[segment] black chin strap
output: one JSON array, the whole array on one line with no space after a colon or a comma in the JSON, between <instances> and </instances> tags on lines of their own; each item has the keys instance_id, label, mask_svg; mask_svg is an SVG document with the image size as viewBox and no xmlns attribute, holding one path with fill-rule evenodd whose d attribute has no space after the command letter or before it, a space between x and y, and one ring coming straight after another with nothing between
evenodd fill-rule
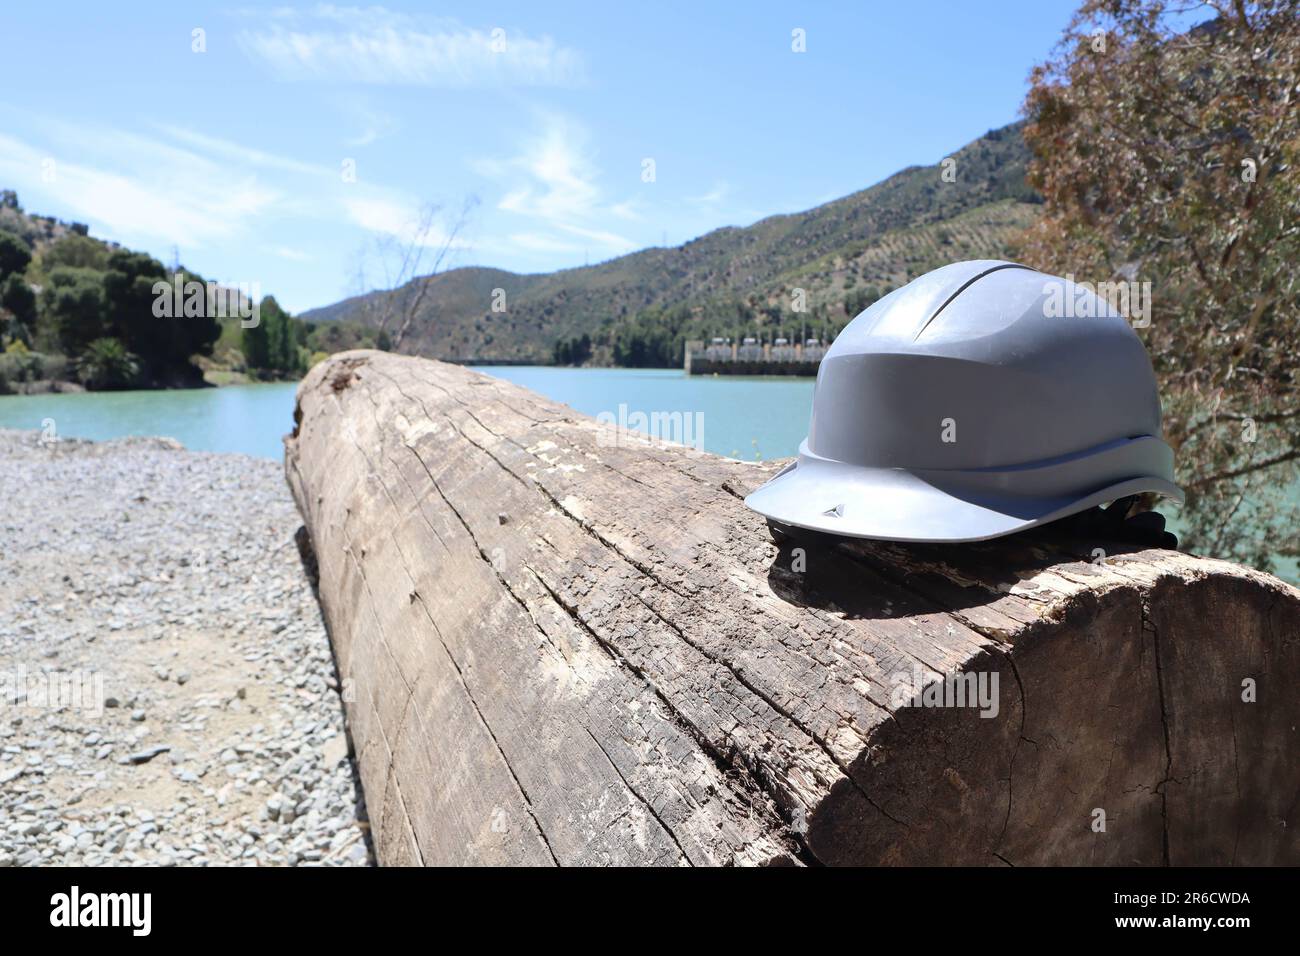
<instances>
[{"instance_id":1,"label":"black chin strap","mask_svg":"<svg viewBox=\"0 0 1300 956\"><path fill-rule=\"evenodd\" d=\"M1145 511L1126 518L1128 512L1139 496L1133 495L1118 499L1106 508L1096 507L1067 519L1071 533L1084 537L1108 538L1160 549L1177 550L1179 540L1173 533L1165 530L1165 519L1159 512Z\"/></svg>"}]
</instances>

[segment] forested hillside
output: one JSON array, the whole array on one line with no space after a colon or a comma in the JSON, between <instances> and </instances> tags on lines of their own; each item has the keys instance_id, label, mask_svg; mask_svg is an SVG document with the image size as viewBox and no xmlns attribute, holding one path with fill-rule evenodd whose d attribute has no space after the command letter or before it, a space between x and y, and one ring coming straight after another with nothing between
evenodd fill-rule
<instances>
[{"instance_id":1,"label":"forested hillside","mask_svg":"<svg viewBox=\"0 0 1300 956\"><path fill-rule=\"evenodd\" d=\"M317 336L315 327L289 316L270 295L255 302L244 291L223 287L176 263L167 266L151 256L90 235L87 226L26 212L11 189L0 191L0 393L83 387L93 389L186 387L231 380L297 377L319 353L360 345L378 345L376 334L344 324L332 324Z\"/></svg>"}]
</instances>

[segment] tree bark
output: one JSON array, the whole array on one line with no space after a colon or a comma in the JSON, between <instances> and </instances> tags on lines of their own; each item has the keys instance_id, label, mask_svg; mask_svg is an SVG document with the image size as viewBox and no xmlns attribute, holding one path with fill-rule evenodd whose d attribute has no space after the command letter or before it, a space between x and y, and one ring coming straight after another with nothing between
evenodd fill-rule
<instances>
[{"instance_id":1,"label":"tree bark","mask_svg":"<svg viewBox=\"0 0 1300 956\"><path fill-rule=\"evenodd\" d=\"M778 468L641 442L524 389L457 366L377 352L346 352L316 366L299 386L295 433L286 439L286 470L319 566L319 597L332 637L378 856L384 864L1247 864L1300 862L1298 705L1300 591L1268 575L1227 563L1042 531L975 545L924 546L811 539L774 545L763 520L740 500ZM983 706L921 706L961 674L997 692Z\"/></svg>"}]
</instances>

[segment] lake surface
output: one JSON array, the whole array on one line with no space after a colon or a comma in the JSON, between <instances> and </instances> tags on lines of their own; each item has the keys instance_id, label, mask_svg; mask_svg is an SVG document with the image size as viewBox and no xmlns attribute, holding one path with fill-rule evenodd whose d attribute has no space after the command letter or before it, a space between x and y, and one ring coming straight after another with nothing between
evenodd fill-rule
<instances>
[{"instance_id":1,"label":"lake surface","mask_svg":"<svg viewBox=\"0 0 1300 956\"><path fill-rule=\"evenodd\" d=\"M0 427L40 431L48 418L59 436L100 440L129 436L162 436L174 438L191 450L241 453L256 457L283 459L282 436L291 431L296 383L270 383L198 389L76 393L21 396L0 396Z\"/></svg>"},{"instance_id":2,"label":"lake surface","mask_svg":"<svg viewBox=\"0 0 1300 956\"><path fill-rule=\"evenodd\" d=\"M681 370L586 369L516 366L483 366L476 370L522 385L592 416L608 416L637 428L636 414L679 414L706 451L747 460L766 460L794 455L807 431L814 383L812 378L719 376L686 376ZM39 430L51 419L58 435L100 440L132 435L173 437L192 450L231 452L279 460L283 455L282 436L291 431L296 383L276 383L189 390L84 393L25 396L0 396L0 427ZM1287 580L1300 581L1300 564L1294 559L1280 559L1276 573ZM1167 503L1160 509L1178 531L1177 508Z\"/></svg>"},{"instance_id":3,"label":"lake surface","mask_svg":"<svg viewBox=\"0 0 1300 956\"><path fill-rule=\"evenodd\" d=\"M680 413L706 451L751 460L794 455L807 430L814 380L789 377L687 376L680 370L590 369L510 366L477 367L479 371L522 385L592 416L606 414L618 421L620 414L635 427L637 415ZM296 383L275 383L188 390L164 390L11 396L0 396L0 427L39 430L48 418L59 436L101 440L126 436L167 436L194 450L241 453L257 457L282 459L282 436L291 431Z\"/></svg>"},{"instance_id":4,"label":"lake surface","mask_svg":"<svg viewBox=\"0 0 1300 956\"><path fill-rule=\"evenodd\" d=\"M783 376L688 376L682 370L640 369L581 369L521 366L480 366L476 370L519 384L593 417L604 416L636 425L635 414L681 415L693 438L701 437L704 451L749 460L767 460L795 455L806 434L810 418L814 379ZM674 438L662 430L656 437Z\"/></svg>"}]
</instances>

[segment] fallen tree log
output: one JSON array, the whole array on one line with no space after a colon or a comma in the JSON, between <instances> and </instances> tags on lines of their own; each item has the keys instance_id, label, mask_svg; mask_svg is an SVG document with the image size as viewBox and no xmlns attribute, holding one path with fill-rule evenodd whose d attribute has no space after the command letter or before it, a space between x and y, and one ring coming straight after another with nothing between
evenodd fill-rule
<instances>
[{"instance_id":1,"label":"fallen tree log","mask_svg":"<svg viewBox=\"0 0 1300 956\"><path fill-rule=\"evenodd\" d=\"M318 593L333 641L378 857L385 864L759 864L768 863L1123 864L1298 863L1300 591L1270 576L1223 562L1105 541L1060 539L1051 529L971 546L809 541L774 546L763 521L740 500L777 468L640 442L529 391L457 366L375 352L346 352L316 366L299 386L295 431L286 441L286 472L319 565Z\"/></svg>"}]
</instances>

